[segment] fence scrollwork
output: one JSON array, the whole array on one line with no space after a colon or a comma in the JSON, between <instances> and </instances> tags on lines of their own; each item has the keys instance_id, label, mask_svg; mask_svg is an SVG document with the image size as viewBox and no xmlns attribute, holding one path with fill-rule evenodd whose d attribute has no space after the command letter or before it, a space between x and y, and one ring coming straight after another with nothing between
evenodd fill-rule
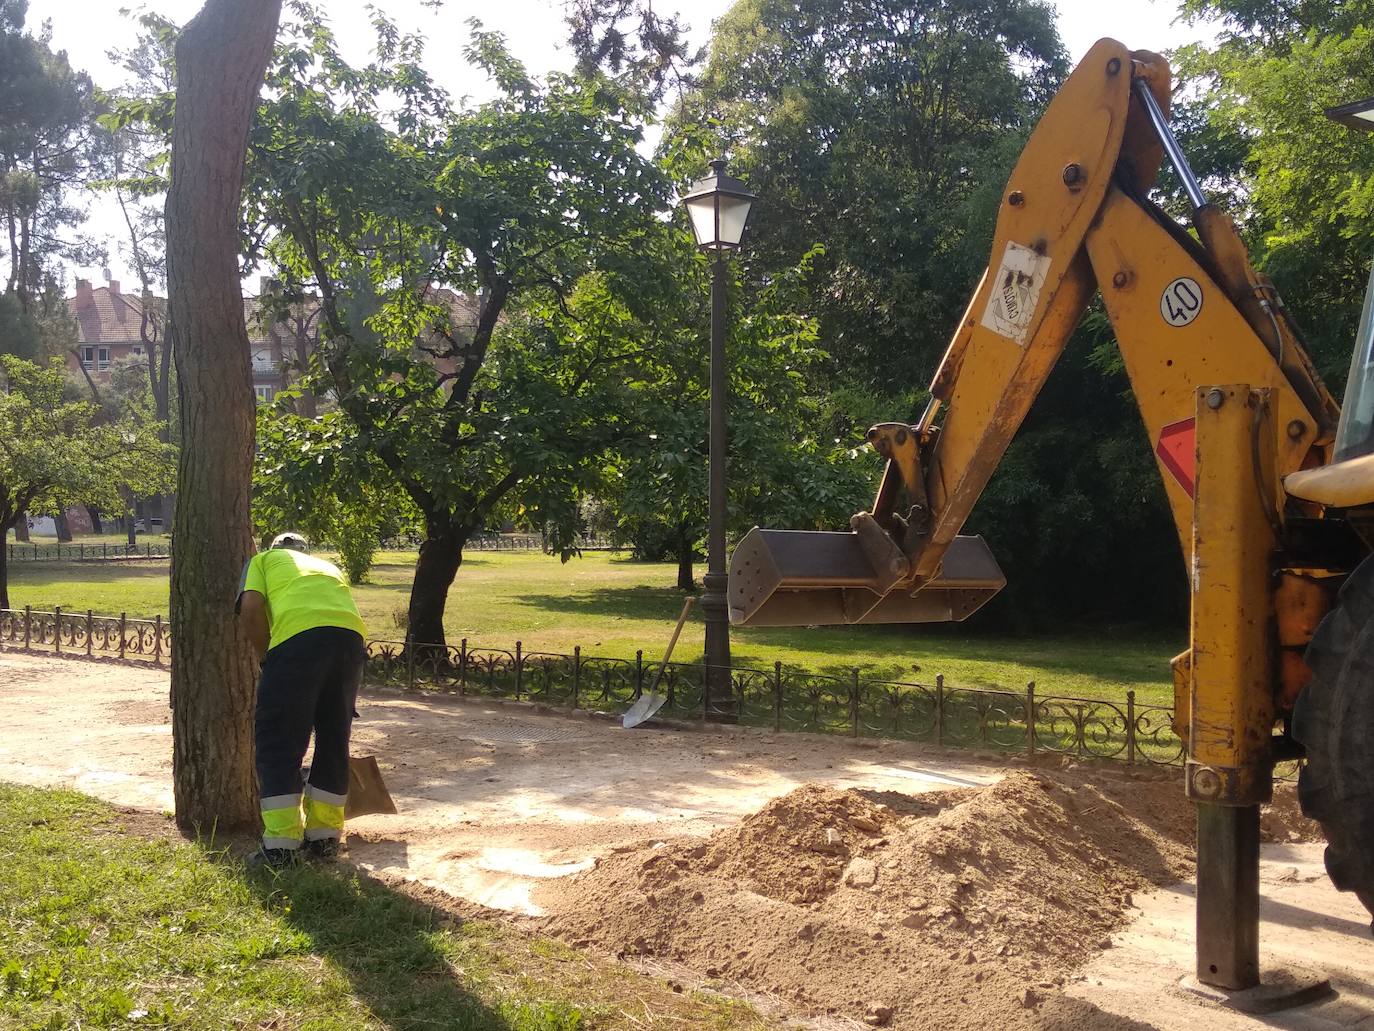
<instances>
[{"instance_id":1,"label":"fence scrollwork","mask_svg":"<svg viewBox=\"0 0 1374 1031\"><path fill-rule=\"evenodd\" d=\"M731 667L726 691L720 690L702 662L670 663L665 669L638 654L633 660L586 655L578 646L571 654L524 650L522 642L509 649L476 646L465 638L456 644L411 647L400 641L369 640L364 674L366 682L406 689L487 696L620 714L655 685L665 697L661 717L680 720L725 720L783 731L889 738L1030 754L1044 753L1163 766L1182 765L1186 748L1173 729L1173 711L1165 706L1137 705L1132 690L1124 702L1038 694L1032 683L1023 692L947 685L941 676L928 683L868 677L861 671L816 673L775 663L771 669ZM171 661L171 626L160 616L150 619L60 610L0 609L0 647L158 665Z\"/></svg>"}]
</instances>

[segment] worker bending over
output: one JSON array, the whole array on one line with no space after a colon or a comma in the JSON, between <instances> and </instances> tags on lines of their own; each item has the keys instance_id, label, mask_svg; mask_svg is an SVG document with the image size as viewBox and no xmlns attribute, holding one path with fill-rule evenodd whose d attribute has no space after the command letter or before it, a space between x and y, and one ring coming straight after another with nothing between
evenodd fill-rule
<instances>
[{"instance_id":1,"label":"worker bending over","mask_svg":"<svg viewBox=\"0 0 1374 1031\"><path fill-rule=\"evenodd\" d=\"M248 858L249 866L283 867L296 863L303 849L309 857L327 860L336 857L342 835L349 778L349 741L355 702L365 660L364 626L342 573L329 562L308 554L306 540L296 533L283 533L246 564L236 609L262 662L255 717L255 749L264 830L261 849ZM307 784L302 784L302 764L313 730L315 743Z\"/></svg>"}]
</instances>

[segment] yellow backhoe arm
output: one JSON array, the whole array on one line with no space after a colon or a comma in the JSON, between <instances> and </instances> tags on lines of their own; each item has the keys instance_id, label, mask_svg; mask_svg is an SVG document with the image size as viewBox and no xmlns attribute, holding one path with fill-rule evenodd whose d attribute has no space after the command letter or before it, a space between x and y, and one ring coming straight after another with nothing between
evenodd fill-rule
<instances>
[{"instance_id":1,"label":"yellow backhoe arm","mask_svg":"<svg viewBox=\"0 0 1374 1031\"><path fill-rule=\"evenodd\" d=\"M1300 741L1317 743L1305 782L1333 845L1332 879L1374 906L1374 876L1363 857L1374 834L1374 815L1356 812L1374 793L1367 742L1336 737L1333 728L1359 710L1333 684L1367 685L1374 647L1350 668L1329 642L1355 640L1369 624L1357 614L1374 606L1374 558L1352 578L1355 616L1336 611L1316 630L1343 579L1370 548L1354 539L1352 525L1374 540L1374 461L1368 455L1332 465L1340 410L1319 379L1271 283L1253 269L1231 218L1204 199L1168 127L1169 71L1161 58L1102 39L1069 77L1031 136L1005 190L988 267L933 378L930 403L916 424L888 423L870 428L867 439L887 461L872 511L854 515L849 533L814 533L753 529L734 552L727 589L732 622L751 624L854 623L964 619L1005 583L983 540L958 534L1095 293L1101 294L1163 479L1186 561L1192 598L1190 649L1175 660L1175 726L1187 745L1186 793L1198 804L1197 978L1211 985L1244 990L1258 983L1259 804L1270 796L1274 758ZM1192 204L1195 240L1145 197L1166 154ZM1311 674L1301 650L1311 641L1317 678L1330 680L1324 695L1303 694L1290 737L1274 730Z\"/></svg>"},{"instance_id":2,"label":"yellow backhoe arm","mask_svg":"<svg viewBox=\"0 0 1374 1031\"><path fill-rule=\"evenodd\" d=\"M1163 117L1169 103L1169 69L1163 58L1104 39L1094 46L1056 95L1023 150L1004 193L988 267L933 378L930 404L915 425L893 423L872 427L867 438L888 461L871 513L856 513L849 534L756 530L742 540L732 560L729 594L731 620L737 624L780 625L965 619L1006 582L981 539L958 534L1096 291L1101 289L1163 477L1185 554L1191 552L1194 388L1206 382L1272 388L1284 439L1279 445L1272 503L1282 511L1278 477L1323 460L1339 414L1286 319L1271 285L1252 270L1232 223L1219 209L1201 204L1196 220L1206 245L1199 245L1144 199L1171 139Z\"/></svg>"}]
</instances>

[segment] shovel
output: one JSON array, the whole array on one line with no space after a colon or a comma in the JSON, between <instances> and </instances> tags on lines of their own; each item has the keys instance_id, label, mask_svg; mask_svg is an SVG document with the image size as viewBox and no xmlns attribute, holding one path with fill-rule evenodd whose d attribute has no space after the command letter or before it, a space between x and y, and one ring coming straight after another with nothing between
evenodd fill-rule
<instances>
[{"instance_id":1,"label":"shovel","mask_svg":"<svg viewBox=\"0 0 1374 1031\"><path fill-rule=\"evenodd\" d=\"M622 724L625 729L634 728L650 719L667 702L667 696L658 694L658 688L666 672L669 660L695 599L689 596L685 601L659 670L649 691L641 696L624 715Z\"/></svg>"},{"instance_id":2,"label":"shovel","mask_svg":"<svg viewBox=\"0 0 1374 1031\"><path fill-rule=\"evenodd\" d=\"M345 817L349 819L367 814L397 814L396 806L385 784L375 756L349 758L349 783L345 808Z\"/></svg>"}]
</instances>

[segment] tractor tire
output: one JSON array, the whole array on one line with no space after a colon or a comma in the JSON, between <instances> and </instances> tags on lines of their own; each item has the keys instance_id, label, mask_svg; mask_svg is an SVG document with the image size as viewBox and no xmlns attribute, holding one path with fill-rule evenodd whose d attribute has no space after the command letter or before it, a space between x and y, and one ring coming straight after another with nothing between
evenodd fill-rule
<instances>
[{"instance_id":1,"label":"tractor tire","mask_svg":"<svg viewBox=\"0 0 1374 1031\"><path fill-rule=\"evenodd\" d=\"M1305 749L1306 761L1299 774L1298 793L1303 813L1322 824L1328 843L1324 861L1331 880L1339 890L1354 892L1366 908L1374 915L1374 559L1363 560L1341 588L1338 604L1321 622L1306 652L1306 661L1314 676L1296 702L1291 727L1292 737Z\"/></svg>"}]
</instances>

